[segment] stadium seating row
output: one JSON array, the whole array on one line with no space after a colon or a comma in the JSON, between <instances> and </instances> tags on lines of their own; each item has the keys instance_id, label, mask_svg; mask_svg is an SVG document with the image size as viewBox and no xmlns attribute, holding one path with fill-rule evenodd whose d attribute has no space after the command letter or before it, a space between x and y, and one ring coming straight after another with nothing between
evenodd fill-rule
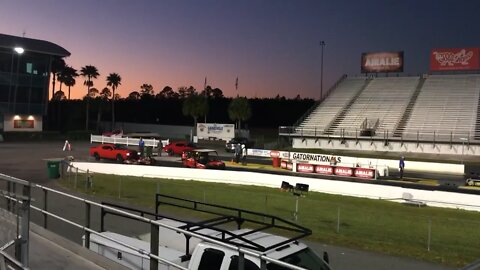
<instances>
[{"instance_id":1,"label":"stadium seating row","mask_svg":"<svg viewBox=\"0 0 480 270\"><path fill-rule=\"evenodd\" d=\"M437 138L466 137L474 139L476 131L480 136L478 110L480 94L480 74L461 74L459 75L431 75L425 78L416 76L410 77L348 78L339 84L335 90L330 93L328 97L313 110L296 129L296 133L311 136L337 135L341 134L360 135L360 131L367 129L374 130L373 136L384 136L386 135L407 138L427 137L431 139L434 133Z\"/></svg>"}]
</instances>

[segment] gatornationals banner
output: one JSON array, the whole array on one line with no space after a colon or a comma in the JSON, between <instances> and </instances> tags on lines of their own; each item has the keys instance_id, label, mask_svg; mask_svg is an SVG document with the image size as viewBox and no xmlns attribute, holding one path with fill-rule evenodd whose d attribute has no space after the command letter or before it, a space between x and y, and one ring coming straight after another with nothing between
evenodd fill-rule
<instances>
[{"instance_id":1,"label":"gatornationals banner","mask_svg":"<svg viewBox=\"0 0 480 270\"><path fill-rule=\"evenodd\" d=\"M467 70L476 70L480 69L480 57L479 48L452 48L448 49L433 49L431 53L430 60L430 65L431 71L444 71Z\"/></svg>"}]
</instances>

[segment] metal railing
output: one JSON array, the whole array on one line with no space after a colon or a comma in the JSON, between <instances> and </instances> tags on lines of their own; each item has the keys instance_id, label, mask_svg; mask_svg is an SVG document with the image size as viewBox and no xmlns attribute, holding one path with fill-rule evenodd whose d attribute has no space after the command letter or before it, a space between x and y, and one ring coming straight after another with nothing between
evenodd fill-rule
<instances>
[{"instance_id":1,"label":"metal railing","mask_svg":"<svg viewBox=\"0 0 480 270\"><path fill-rule=\"evenodd\" d=\"M0 174L0 181L4 183L6 187L6 190L1 190L0 196L5 198L6 211L15 216L16 228L15 239L12 239L0 248L0 266L7 266L16 269L28 268L29 264L29 233L30 213L31 191L31 184L30 182L2 174ZM14 256L12 257L6 252L10 247L14 247Z\"/></svg>"},{"instance_id":2,"label":"metal railing","mask_svg":"<svg viewBox=\"0 0 480 270\"><path fill-rule=\"evenodd\" d=\"M332 134L324 134L325 127L323 126L304 127L294 126L279 126L279 136L307 138L326 138L337 137L347 139L380 139L387 138L392 141L399 141L403 140L407 141L430 142L455 143L463 143L480 142L479 140L475 138L475 134L468 132L454 132L448 129L440 130L435 130L427 132L423 131L411 132L403 132L400 137L394 137L394 130L385 130L379 129L376 133L371 136L361 136L362 128L348 129L344 128L337 130Z\"/></svg>"},{"instance_id":3,"label":"metal railing","mask_svg":"<svg viewBox=\"0 0 480 270\"><path fill-rule=\"evenodd\" d=\"M247 255L260 259L261 265L261 269L266 270L267 263L272 263L289 269L300 270L306 270L303 268L289 264L279 260L268 257L260 252L241 247L237 245L230 244L207 237L197 233L168 225L154 219L150 219L143 216L125 211L106 205L82 198L41 185L35 184L5 175L0 175L0 179L8 181L11 183L18 183L24 186L23 192L24 196L9 196L8 192L0 194L7 200L7 205L13 203L17 203L21 205L23 216L29 217L29 210L32 209L42 214L44 220L43 224L44 228L48 229L47 218L53 218L60 221L82 230L84 234L85 240L84 244L86 248L90 248L90 236L93 234L117 244L135 251L140 256L146 257L150 259L150 269L157 270L160 262L178 269L187 270L189 269L169 261L159 256L159 229L160 227L208 242L233 251L238 252L239 258L243 258ZM91 220L92 206L142 222L150 224L150 252L144 250L105 235L92 229L91 226ZM64 198L74 200L84 204L84 225L48 211L48 197L50 193L55 194ZM22 232L21 236L18 240L19 248L15 248L21 251L15 258L22 263L20 267L28 267L28 218L22 218ZM43 194L43 207L38 207L30 204L30 187L41 190ZM1 252L0 257L3 256L5 261L14 268L17 263L8 256ZM239 259L239 269L244 269L243 259Z\"/></svg>"}]
</instances>

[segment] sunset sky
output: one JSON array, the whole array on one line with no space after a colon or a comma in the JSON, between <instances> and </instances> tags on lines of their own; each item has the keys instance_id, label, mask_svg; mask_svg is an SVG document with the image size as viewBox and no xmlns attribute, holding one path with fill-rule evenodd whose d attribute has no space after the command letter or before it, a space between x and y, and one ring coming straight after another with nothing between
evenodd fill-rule
<instances>
[{"instance_id":1,"label":"sunset sky","mask_svg":"<svg viewBox=\"0 0 480 270\"><path fill-rule=\"evenodd\" d=\"M0 33L21 36L51 41L70 51L72 55L66 59L66 63L78 69L86 65L97 66L101 76L93 82L96 88L101 89L106 86L105 78L109 73L116 72L122 76L122 84L118 90L123 98L144 83L152 84L156 94L167 85L175 89L181 86L192 86L201 90L206 76L208 85L222 89L226 96L273 97L277 94L291 98L298 94L302 97L318 98L320 94L321 53L320 40L326 41L324 60L324 92L343 74L356 75L360 74L360 57L362 52L385 51L405 51L405 74L427 73L429 53L432 48L467 47L480 47L480 31L478 25L478 13L480 9L480 1L390 0L367 1L275 0L38 0L0 0ZM79 78L71 96L78 98L86 94L83 78ZM235 77L239 78L238 92L235 91Z\"/></svg>"}]
</instances>

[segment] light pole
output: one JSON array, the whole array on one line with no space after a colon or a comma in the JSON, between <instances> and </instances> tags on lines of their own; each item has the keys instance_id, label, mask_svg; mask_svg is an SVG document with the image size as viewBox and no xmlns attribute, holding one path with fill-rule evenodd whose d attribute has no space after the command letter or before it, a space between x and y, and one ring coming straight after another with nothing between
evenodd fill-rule
<instances>
[{"instance_id":1,"label":"light pole","mask_svg":"<svg viewBox=\"0 0 480 270\"><path fill-rule=\"evenodd\" d=\"M324 70L323 66L324 52L324 48L326 44L325 41L320 41L321 51L321 82L320 97L320 101L322 100L323 94L323 70Z\"/></svg>"},{"instance_id":2,"label":"light pole","mask_svg":"<svg viewBox=\"0 0 480 270\"><path fill-rule=\"evenodd\" d=\"M15 47L13 50L18 54L17 61L16 74L15 85L13 103L13 112L15 115L16 111L16 100L18 88L19 78L20 57L24 52L24 49L21 47Z\"/></svg>"}]
</instances>

